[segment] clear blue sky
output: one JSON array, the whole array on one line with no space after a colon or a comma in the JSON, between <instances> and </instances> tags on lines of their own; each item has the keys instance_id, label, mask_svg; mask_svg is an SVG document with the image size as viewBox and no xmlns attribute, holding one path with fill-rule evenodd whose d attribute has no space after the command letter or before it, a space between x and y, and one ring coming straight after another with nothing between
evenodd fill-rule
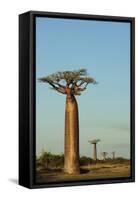
<instances>
[{"instance_id":1,"label":"clear blue sky","mask_svg":"<svg viewBox=\"0 0 138 200\"><path fill-rule=\"evenodd\" d=\"M77 98L79 109L80 135L80 155L92 156L92 147L87 141L91 139L101 139L101 141L98 145L98 154L99 158L102 151L111 152L115 150L117 156L130 157L130 74L130 23L95 21L47 18L41 17L37 17L36 20L36 150L37 156L44 149L53 153L64 153L64 125L65 103L65 95L60 94L50 89L49 85L43 83L39 83L37 79L55 72L65 70L76 70L82 68L86 68L90 76L96 79L98 83L97 85L89 85L86 91L82 93L82 95Z\"/></svg>"}]
</instances>

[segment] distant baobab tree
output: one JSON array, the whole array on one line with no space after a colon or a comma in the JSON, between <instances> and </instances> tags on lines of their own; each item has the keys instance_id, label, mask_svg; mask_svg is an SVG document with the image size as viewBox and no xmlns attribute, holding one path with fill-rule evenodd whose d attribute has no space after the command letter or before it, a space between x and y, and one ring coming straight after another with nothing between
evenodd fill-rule
<instances>
[{"instance_id":1,"label":"distant baobab tree","mask_svg":"<svg viewBox=\"0 0 138 200\"><path fill-rule=\"evenodd\" d=\"M108 154L107 152L102 152L101 154L103 158L103 160L106 160L106 158Z\"/></svg>"},{"instance_id":2,"label":"distant baobab tree","mask_svg":"<svg viewBox=\"0 0 138 200\"><path fill-rule=\"evenodd\" d=\"M64 156L64 171L65 173L74 174L79 174L80 172L79 159L79 124L78 109L77 102L75 96L76 95L81 95L81 91L82 93L86 89L88 84L96 84L96 81L91 77L87 76L87 72L86 69L79 69L81 70L73 71L68 71L58 72L45 77L39 78L39 81L46 83L48 83L51 87L52 85L52 89L62 94L66 95L66 99L65 118L65 135Z\"/></svg>"},{"instance_id":3,"label":"distant baobab tree","mask_svg":"<svg viewBox=\"0 0 138 200\"><path fill-rule=\"evenodd\" d=\"M115 159L115 153L117 152L114 151L110 153L112 154L112 159Z\"/></svg>"},{"instance_id":4,"label":"distant baobab tree","mask_svg":"<svg viewBox=\"0 0 138 200\"><path fill-rule=\"evenodd\" d=\"M91 144L93 144L93 160L96 161L97 159L97 143L101 140L98 139L93 140L87 141Z\"/></svg>"}]
</instances>

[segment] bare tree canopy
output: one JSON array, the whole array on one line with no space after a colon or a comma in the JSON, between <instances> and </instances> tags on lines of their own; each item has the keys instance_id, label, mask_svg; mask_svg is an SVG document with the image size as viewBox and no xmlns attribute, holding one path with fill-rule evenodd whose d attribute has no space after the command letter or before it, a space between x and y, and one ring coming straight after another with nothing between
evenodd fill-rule
<instances>
[{"instance_id":1,"label":"bare tree canopy","mask_svg":"<svg viewBox=\"0 0 138 200\"><path fill-rule=\"evenodd\" d=\"M105 160L107 158L105 157L109 154L106 152L101 152L101 156L102 155Z\"/></svg>"},{"instance_id":2,"label":"bare tree canopy","mask_svg":"<svg viewBox=\"0 0 138 200\"><path fill-rule=\"evenodd\" d=\"M99 140L101 139L97 139L93 140L89 140L88 142L91 144L95 144L101 141Z\"/></svg>"},{"instance_id":3,"label":"bare tree canopy","mask_svg":"<svg viewBox=\"0 0 138 200\"><path fill-rule=\"evenodd\" d=\"M88 76L87 73L86 69L79 69L81 70L71 71L66 71L54 73L50 75L45 77L39 78L39 81L42 82L50 84L54 90L58 91L60 93L64 94L77 95L81 95L81 91L82 92L86 89L88 84L95 84L97 83L93 78Z\"/></svg>"}]
</instances>

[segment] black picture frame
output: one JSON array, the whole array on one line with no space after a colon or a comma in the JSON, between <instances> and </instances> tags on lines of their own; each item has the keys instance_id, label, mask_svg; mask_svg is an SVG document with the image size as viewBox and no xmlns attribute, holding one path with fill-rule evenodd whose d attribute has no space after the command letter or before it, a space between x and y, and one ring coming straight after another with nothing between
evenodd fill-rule
<instances>
[{"instance_id":1,"label":"black picture frame","mask_svg":"<svg viewBox=\"0 0 138 200\"><path fill-rule=\"evenodd\" d=\"M28 188L43 188L52 187L69 186L88 185L116 183L133 182L135 181L135 18L133 17L108 16L96 15L81 14L67 13L45 12L34 11L30 11L19 15L19 184ZM130 75L131 85L131 93L130 97L131 107L131 167L131 177L127 178L119 178L84 181L55 183L39 184L35 184L35 150L36 146L35 131L35 93L36 95L35 86L35 77L36 73L35 68L35 16L41 16L53 18L75 19L92 20L108 21L123 22L129 22L131 25L131 46L130 44L131 52L131 71Z\"/></svg>"}]
</instances>

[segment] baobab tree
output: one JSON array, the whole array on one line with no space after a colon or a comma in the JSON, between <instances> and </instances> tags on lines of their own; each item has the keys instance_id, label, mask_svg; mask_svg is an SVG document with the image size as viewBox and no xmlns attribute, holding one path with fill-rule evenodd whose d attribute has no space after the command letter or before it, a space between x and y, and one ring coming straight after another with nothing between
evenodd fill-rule
<instances>
[{"instance_id":1,"label":"baobab tree","mask_svg":"<svg viewBox=\"0 0 138 200\"><path fill-rule=\"evenodd\" d=\"M93 78L88 76L87 73L86 69L79 69L81 70L73 71L68 71L58 72L45 77L39 78L39 81L46 83L50 85L52 89L62 94L66 95L65 119L65 134L64 155L64 171L65 173L74 174L78 174L80 173L79 160L79 126L78 107L77 102L75 96L77 95L81 95L82 92L86 90L88 84L96 84L96 82Z\"/></svg>"},{"instance_id":2,"label":"baobab tree","mask_svg":"<svg viewBox=\"0 0 138 200\"><path fill-rule=\"evenodd\" d=\"M103 160L106 160L106 158L108 154L107 152L102 152L101 154L103 158Z\"/></svg>"},{"instance_id":3,"label":"baobab tree","mask_svg":"<svg viewBox=\"0 0 138 200\"><path fill-rule=\"evenodd\" d=\"M117 152L114 151L110 153L112 154L112 159L115 159L115 153Z\"/></svg>"},{"instance_id":4,"label":"baobab tree","mask_svg":"<svg viewBox=\"0 0 138 200\"><path fill-rule=\"evenodd\" d=\"M89 140L88 142L91 144L93 144L93 160L96 161L97 159L97 143L101 140L97 139L94 139L96 140Z\"/></svg>"}]
</instances>

